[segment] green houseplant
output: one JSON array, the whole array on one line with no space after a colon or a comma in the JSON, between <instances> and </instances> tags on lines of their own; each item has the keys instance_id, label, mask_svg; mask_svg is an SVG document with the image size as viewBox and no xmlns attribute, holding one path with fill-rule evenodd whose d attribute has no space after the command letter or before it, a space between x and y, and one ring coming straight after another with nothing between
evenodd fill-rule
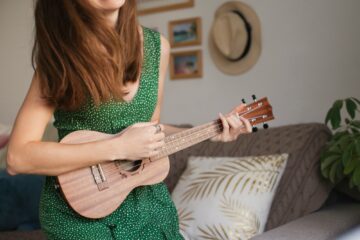
<instances>
[{"instance_id":1,"label":"green houseplant","mask_svg":"<svg viewBox=\"0 0 360 240\"><path fill-rule=\"evenodd\" d=\"M331 127L333 134L331 139L328 143L321 155L321 171L323 176L331 181L340 190L347 193L360 200L360 122L359 117L360 101L353 97L344 99L336 100L326 115L325 124Z\"/></svg>"}]
</instances>

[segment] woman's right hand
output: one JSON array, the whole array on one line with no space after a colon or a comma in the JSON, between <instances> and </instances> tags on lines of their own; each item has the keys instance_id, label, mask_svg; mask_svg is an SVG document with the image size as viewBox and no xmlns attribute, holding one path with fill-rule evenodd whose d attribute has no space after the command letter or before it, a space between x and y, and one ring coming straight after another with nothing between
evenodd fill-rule
<instances>
[{"instance_id":1,"label":"woman's right hand","mask_svg":"<svg viewBox=\"0 0 360 240\"><path fill-rule=\"evenodd\" d=\"M165 145L164 138L165 140L165 135L163 131L164 127L163 125L159 124L161 128L161 132L157 132L156 125L158 124L155 122L141 122L132 125L122 131L119 135L112 139L115 150L115 159L140 160L146 158L152 157L158 154L161 147Z\"/></svg>"}]
</instances>

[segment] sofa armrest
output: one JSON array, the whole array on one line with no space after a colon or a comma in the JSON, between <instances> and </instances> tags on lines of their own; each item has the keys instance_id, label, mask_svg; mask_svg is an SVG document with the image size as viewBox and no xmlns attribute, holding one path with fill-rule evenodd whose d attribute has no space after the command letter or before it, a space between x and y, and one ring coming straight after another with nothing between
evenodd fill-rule
<instances>
[{"instance_id":1,"label":"sofa armrest","mask_svg":"<svg viewBox=\"0 0 360 240\"><path fill-rule=\"evenodd\" d=\"M273 229L250 239L255 240L286 240L290 239L303 240L322 240L333 239L344 231L348 230L357 225L360 224L360 204L354 203L350 204L337 204L305 216Z\"/></svg>"}]
</instances>

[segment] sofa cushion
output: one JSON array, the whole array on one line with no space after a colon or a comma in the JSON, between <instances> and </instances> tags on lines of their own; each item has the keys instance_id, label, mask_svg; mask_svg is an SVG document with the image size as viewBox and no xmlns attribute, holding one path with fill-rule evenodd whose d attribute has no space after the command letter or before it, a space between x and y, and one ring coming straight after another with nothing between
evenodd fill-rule
<instances>
[{"instance_id":1,"label":"sofa cushion","mask_svg":"<svg viewBox=\"0 0 360 240\"><path fill-rule=\"evenodd\" d=\"M187 167L180 180L172 193L173 200L178 210L180 223L180 228L184 236L190 239L247 239L259 233L263 232L273 198L279 182L284 170L288 156L287 154L276 155L237 157L190 157Z\"/></svg>"}]
</instances>

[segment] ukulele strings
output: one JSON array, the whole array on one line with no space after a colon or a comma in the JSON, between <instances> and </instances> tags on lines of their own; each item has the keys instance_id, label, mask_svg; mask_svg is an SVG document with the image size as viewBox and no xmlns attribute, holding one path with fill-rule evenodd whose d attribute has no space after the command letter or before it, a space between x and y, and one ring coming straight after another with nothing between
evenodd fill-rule
<instances>
[{"instance_id":1,"label":"ukulele strings","mask_svg":"<svg viewBox=\"0 0 360 240\"><path fill-rule=\"evenodd\" d=\"M222 123L221 119L216 119L218 120L213 120L212 122L205 124L199 127L202 127L198 129L195 132L191 133L191 134L200 132L210 127L215 127L220 126L219 130L221 129ZM236 113L237 118L239 118L245 115L246 114L251 113L258 109L259 108L261 108L261 106L259 106L247 111L243 112L242 114ZM170 136L175 136L183 134L183 131L176 133ZM174 139L170 140L172 141L166 142L167 144L172 142L176 142L177 141L176 137L174 141ZM256 116L255 118L252 119L256 119Z\"/></svg>"},{"instance_id":2,"label":"ukulele strings","mask_svg":"<svg viewBox=\"0 0 360 240\"><path fill-rule=\"evenodd\" d=\"M121 169L125 171L130 171L131 169L135 169L140 166L142 165L142 161L141 163L133 165L133 163L124 163L119 165L121 165ZM113 168L113 166L116 164L112 165L112 169L108 171L105 171L108 173L107 176L110 176L119 174L119 169L117 168ZM211 133L214 133L221 129L220 127L213 126L216 127L216 128L212 130ZM210 131L206 131L208 132L203 133L200 135L201 137L204 136L210 132ZM155 159L150 162L154 162L163 158L155 158ZM121 161L123 160L118 160Z\"/></svg>"},{"instance_id":3,"label":"ukulele strings","mask_svg":"<svg viewBox=\"0 0 360 240\"><path fill-rule=\"evenodd\" d=\"M210 133L212 134L217 132L222 129L221 128L223 124L222 123L221 119L217 119L203 126L198 130L189 134L188 136L196 133L197 134L197 138L202 137ZM121 165L125 167L121 169L125 171L130 171L131 169L135 169L143 164L141 163L133 165L133 163L126 163ZM245 115L246 114L253 112L262 106L258 106L248 111L243 112L242 114L236 113L237 117L239 118ZM108 171L108 176L119 174L119 170L116 168L111 168L113 169ZM170 143L178 141L177 139L166 142L166 144L170 144ZM162 159L160 158L155 158L152 162ZM180 132L173 135L172 136L179 134L179 135L183 132ZM247 126L243 125L239 128L243 128ZM211 131L211 128L215 128L213 129ZM119 160L117 161L121 161L123 160ZM256 119L256 118L257 117L253 118ZM112 165L113 166L116 164Z\"/></svg>"}]
</instances>

